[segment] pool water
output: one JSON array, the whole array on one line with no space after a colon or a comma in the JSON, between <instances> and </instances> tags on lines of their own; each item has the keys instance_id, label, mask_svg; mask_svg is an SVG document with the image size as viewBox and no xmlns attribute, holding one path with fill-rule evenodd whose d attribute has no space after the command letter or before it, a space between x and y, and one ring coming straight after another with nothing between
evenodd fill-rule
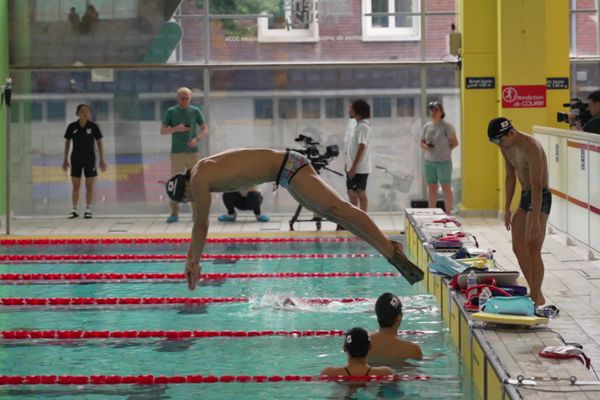
<instances>
[{"instance_id":1,"label":"pool water","mask_svg":"<svg viewBox=\"0 0 600 400\"><path fill-rule=\"evenodd\" d=\"M472 398L470 387L434 299L421 285L411 286L401 277L345 277L341 278L241 279L207 280L191 293L184 282L131 282L113 283L0 285L0 297L247 297L249 302L199 305L124 306L79 308L23 307L3 309L0 318L0 330L32 329L131 330L346 330L357 325L372 330L378 325L373 312L374 301L383 292L390 291L400 296L405 310L401 330L421 331L421 335L407 334L404 339L418 342L426 358L395 369L400 374L430 376L432 380L368 384L366 388L350 389L348 384L324 382L233 383L161 385L35 386L0 386L0 398L39 399L182 399L186 398L251 399L395 398L458 399ZM299 337L289 336L260 336L237 338L223 337L176 340L157 339L53 340L0 340L0 375L189 375L317 375L324 367L344 365L347 360L342 350L342 336ZM268 259L203 262L203 271L208 273L247 272L395 272L384 258L376 256L367 258L312 259ZM375 253L365 244L360 242L315 243L208 244L205 253L251 254ZM0 273L133 272L182 272L183 262L121 263L0 264ZM0 248L3 253L23 254L124 253L128 254L183 253L187 245L128 245L12 246ZM318 304L304 304L303 298L368 298L365 302ZM289 296L296 300L297 307L284 306L282 301Z\"/></svg>"}]
</instances>

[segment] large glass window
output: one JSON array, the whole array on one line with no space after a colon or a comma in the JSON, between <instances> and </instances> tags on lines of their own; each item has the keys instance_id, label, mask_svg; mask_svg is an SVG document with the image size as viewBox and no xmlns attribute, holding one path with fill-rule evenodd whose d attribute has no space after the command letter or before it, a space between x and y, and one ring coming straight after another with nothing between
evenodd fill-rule
<instances>
[{"instance_id":1,"label":"large glass window","mask_svg":"<svg viewBox=\"0 0 600 400\"><path fill-rule=\"evenodd\" d=\"M389 41L420 40L420 31L419 0L362 0L362 13L363 11L362 26L363 30L362 37L364 41Z\"/></svg>"},{"instance_id":2,"label":"large glass window","mask_svg":"<svg viewBox=\"0 0 600 400\"><path fill-rule=\"evenodd\" d=\"M113 19L132 18L136 17L138 10L138 0L36 0L34 10L35 20L48 22L61 21L76 23L81 23L84 17L100 19Z\"/></svg>"},{"instance_id":3,"label":"large glass window","mask_svg":"<svg viewBox=\"0 0 600 400\"><path fill-rule=\"evenodd\" d=\"M598 20L599 16L598 3L596 0L571 0L571 46L571 56L575 57L588 56L600 56L599 42L599 31Z\"/></svg>"}]
</instances>

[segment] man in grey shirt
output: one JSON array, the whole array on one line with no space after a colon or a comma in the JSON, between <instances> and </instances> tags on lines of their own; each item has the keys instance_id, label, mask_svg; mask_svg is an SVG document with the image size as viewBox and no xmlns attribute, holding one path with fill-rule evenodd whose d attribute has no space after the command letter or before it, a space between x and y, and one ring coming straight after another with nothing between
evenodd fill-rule
<instances>
[{"instance_id":1,"label":"man in grey shirt","mask_svg":"<svg viewBox=\"0 0 600 400\"><path fill-rule=\"evenodd\" d=\"M435 208L437 201L438 182L441 186L444 194L445 210L446 214L451 214L453 203L453 195L451 187L451 175L452 169L451 150L458 146L458 140L454 127L449 123L444 120L445 114L442 103L434 101L428 104L431 112L431 120L423 127L420 146L424 151L425 163L424 168L426 181L428 188L428 204L430 208Z\"/></svg>"}]
</instances>

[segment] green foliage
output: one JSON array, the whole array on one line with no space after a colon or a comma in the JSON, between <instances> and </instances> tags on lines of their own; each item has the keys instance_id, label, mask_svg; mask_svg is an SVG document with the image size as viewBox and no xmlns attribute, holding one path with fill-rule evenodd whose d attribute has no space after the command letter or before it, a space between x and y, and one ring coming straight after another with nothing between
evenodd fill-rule
<instances>
[{"instance_id":1,"label":"green foliage","mask_svg":"<svg viewBox=\"0 0 600 400\"><path fill-rule=\"evenodd\" d=\"M222 15L233 14L239 15L248 14L259 14L263 12L275 15L283 14L284 0L210 0L210 14L224 14ZM221 20L225 34L231 36L245 36L256 35L257 25L249 20L228 19ZM200 9L204 8L204 0L196 0L195 6Z\"/></svg>"}]
</instances>

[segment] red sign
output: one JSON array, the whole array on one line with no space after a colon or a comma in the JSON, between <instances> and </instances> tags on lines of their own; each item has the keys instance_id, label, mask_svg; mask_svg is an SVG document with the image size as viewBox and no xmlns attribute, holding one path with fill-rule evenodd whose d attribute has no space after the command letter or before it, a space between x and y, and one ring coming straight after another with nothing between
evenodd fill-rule
<instances>
[{"instance_id":1,"label":"red sign","mask_svg":"<svg viewBox=\"0 0 600 400\"><path fill-rule=\"evenodd\" d=\"M502 86L502 108L542 108L546 107L546 85L522 85L516 86L510 85Z\"/></svg>"}]
</instances>

